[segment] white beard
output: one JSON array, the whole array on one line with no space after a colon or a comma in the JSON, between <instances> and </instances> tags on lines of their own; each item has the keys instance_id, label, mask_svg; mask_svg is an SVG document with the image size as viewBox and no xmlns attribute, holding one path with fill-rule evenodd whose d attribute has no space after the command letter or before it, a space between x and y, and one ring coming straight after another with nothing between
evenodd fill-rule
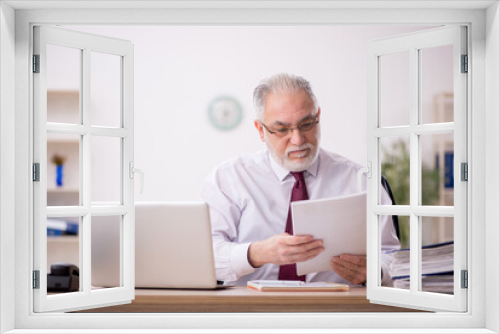
<instances>
[{"instance_id":1,"label":"white beard","mask_svg":"<svg viewBox=\"0 0 500 334\"><path fill-rule=\"evenodd\" d=\"M285 151L284 155L279 155L278 153L272 145L269 140L267 133L265 135L265 141L267 148L270 153L271 157L283 168L289 171L294 172L304 171L304 170L308 169L315 160L319 152L318 148L320 139L320 130L318 126L317 133L317 147L309 143L299 146L294 146L290 147ZM303 150L305 149L310 149L309 153L305 160L299 161L294 161L288 158L288 154L294 151Z\"/></svg>"}]
</instances>

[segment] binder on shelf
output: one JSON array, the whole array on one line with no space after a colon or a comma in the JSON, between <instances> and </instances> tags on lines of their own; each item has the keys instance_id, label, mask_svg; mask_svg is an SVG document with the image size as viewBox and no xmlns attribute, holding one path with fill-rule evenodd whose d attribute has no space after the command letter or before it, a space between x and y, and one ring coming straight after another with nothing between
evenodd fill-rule
<instances>
[{"instance_id":1,"label":"binder on shelf","mask_svg":"<svg viewBox=\"0 0 500 334\"><path fill-rule=\"evenodd\" d=\"M47 236L51 236L72 235L78 235L78 230L79 224L74 222L53 218L47 218Z\"/></svg>"},{"instance_id":2,"label":"binder on shelf","mask_svg":"<svg viewBox=\"0 0 500 334\"><path fill-rule=\"evenodd\" d=\"M444 153L444 187L447 188L454 188L454 172L453 168L454 158L454 152L447 151L445 152Z\"/></svg>"},{"instance_id":3,"label":"binder on shelf","mask_svg":"<svg viewBox=\"0 0 500 334\"><path fill-rule=\"evenodd\" d=\"M47 228L47 236L62 236L62 231L60 230L55 229Z\"/></svg>"},{"instance_id":4,"label":"binder on shelf","mask_svg":"<svg viewBox=\"0 0 500 334\"><path fill-rule=\"evenodd\" d=\"M446 151L445 150L443 160L444 158L444 175L443 184L444 188L449 189L455 188L454 187L454 152L452 151ZM440 158L439 154L435 154L435 168L439 170L439 164Z\"/></svg>"}]
</instances>

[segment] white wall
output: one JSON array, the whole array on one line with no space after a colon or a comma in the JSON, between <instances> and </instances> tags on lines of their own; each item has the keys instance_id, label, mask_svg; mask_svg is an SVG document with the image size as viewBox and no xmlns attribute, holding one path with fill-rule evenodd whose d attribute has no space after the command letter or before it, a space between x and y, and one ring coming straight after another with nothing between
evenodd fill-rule
<instances>
[{"instance_id":1,"label":"white wall","mask_svg":"<svg viewBox=\"0 0 500 334\"><path fill-rule=\"evenodd\" d=\"M366 157L366 51L367 43L371 40L424 29L416 27L340 27L318 26L267 27L255 26L201 26L127 27L110 26L106 27L68 27L77 30L130 40L135 46L135 166L146 172L144 193L139 195L136 180L136 200L196 200L200 184L212 168L222 161L241 153L254 151L264 148L253 126L252 93L261 78L280 72L288 72L304 76L312 83L322 109L322 146L364 164ZM232 95L240 101L244 114L242 122L235 130L224 132L216 129L208 122L207 109L210 101L219 95ZM102 194L102 200L109 199L106 182L93 182L93 194ZM66 83L47 82L49 88L66 88ZM391 117L399 117L401 110L395 107ZM395 82L387 89L396 89L400 83ZM64 72L64 59L60 59L60 70ZM97 90L106 91L105 85ZM446 83L437 84L442 88Z\"/></svg>"}]
</instances>

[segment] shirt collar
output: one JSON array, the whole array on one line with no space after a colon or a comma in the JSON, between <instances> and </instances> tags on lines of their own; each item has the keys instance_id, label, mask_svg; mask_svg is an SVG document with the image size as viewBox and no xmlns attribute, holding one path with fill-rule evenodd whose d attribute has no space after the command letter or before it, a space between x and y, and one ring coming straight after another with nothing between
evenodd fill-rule
<instances>
[{"instance_id":1,"label":"shirt collar","mask_svg":"<svg viewBox=\"0 0 500 334\"><path fill-rule=\"evenodd\" d=\"M273 171L277 177L282 183L288 175L290 175L290 171L289 171L285 169L277 163L268 151L268 155L270 162L271 167ZM320 155L319 153L311 165L306 171L309 175L310 174L315 177L317 174L319 165ZM321 153L321 149L319 149L320 151Z\"/></svg>"}]
</instances>

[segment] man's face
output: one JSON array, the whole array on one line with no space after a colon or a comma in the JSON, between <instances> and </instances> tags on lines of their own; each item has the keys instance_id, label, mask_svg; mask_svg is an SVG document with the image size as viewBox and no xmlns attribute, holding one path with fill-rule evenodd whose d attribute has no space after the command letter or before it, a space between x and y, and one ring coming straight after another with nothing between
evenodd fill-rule
<instances>
[{"instance_id":1,"label":"man's face","mask_svg":"<svg viewBox=\"0 0 500 334\"><path fill-rule=\"evenodd\" d=\"M303 89L298 93L270 94L265 102L264 118L261 123L258 119L254 123L259 133L261 140L266 143L268 149L272 156L278 164L287 170L292 171L301 171L307 169L312 163L317 155L320 135L319 125L316 125L316 120L319 121L320 109L316 111L313 103L305 91ZM292 127L294 131L285 131ZM301 126L302 131L298 130L297 126ZM275 132L274 135L268 131Z\"/></svg>"}]
</instances>

